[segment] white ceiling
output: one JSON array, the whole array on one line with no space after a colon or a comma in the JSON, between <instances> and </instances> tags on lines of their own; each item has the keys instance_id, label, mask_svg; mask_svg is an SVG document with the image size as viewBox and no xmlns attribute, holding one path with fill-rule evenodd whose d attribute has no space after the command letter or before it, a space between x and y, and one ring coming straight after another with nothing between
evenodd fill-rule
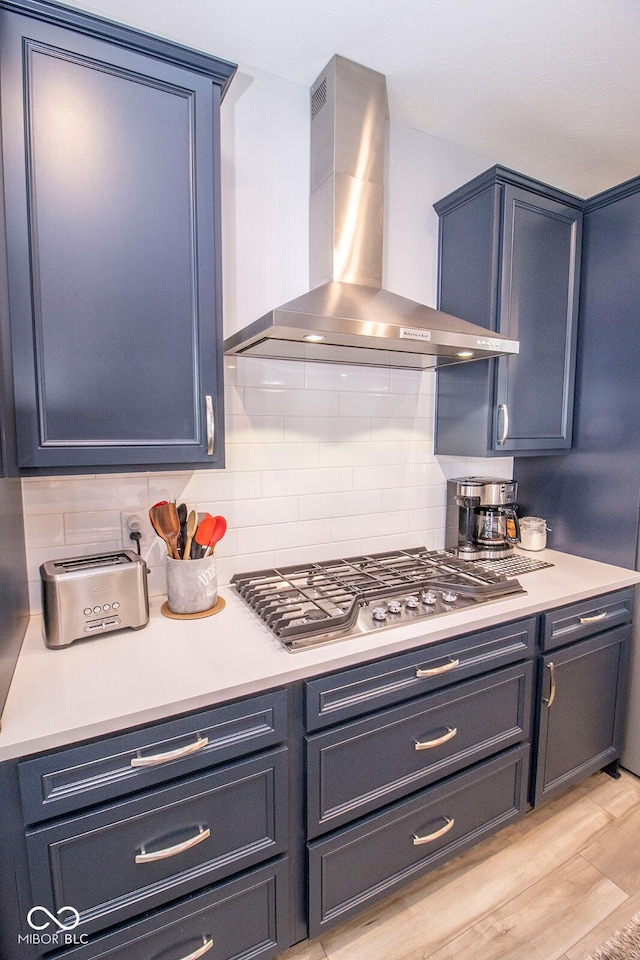
<instances>
[{"instance_id":1,"label":"white ceiling","mask_svg":"<svg viewBox=\"0 0 640 960\"><path fill-rule=\"evenodd\" d=\"M312 0L65 0L69 4L240 63L310 86L335 52L386 74L391 118L471 150L581 196L588 196L640 174L640 2L636 0Z\"/></svg>"}]
</instances>

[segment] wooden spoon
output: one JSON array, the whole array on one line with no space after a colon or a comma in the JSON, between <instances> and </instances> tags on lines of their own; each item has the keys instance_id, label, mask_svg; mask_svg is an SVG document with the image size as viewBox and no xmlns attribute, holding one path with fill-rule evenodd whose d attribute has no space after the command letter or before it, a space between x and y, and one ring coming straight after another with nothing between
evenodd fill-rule
<instances>
[{"instance_id":1,"label":"wooden spoon","mask_svg":"<svg viewBox=\"0 0 640 960\"><path fill-rule=\"evenodd\" d=\"M159 504L151 508L150 513L150 519L157 533L166 542L169 557L176 559L180 558L178 547L178 538L180 531L180 524L175 503L167 503L165 504Z\"/></svg>"},{"instance_id":2,"label":"wooden spoon","mask_svg":"<svg viewBox=\"0 0 640 960\"><path fill-rule=\"evenodd\" d=\"M187 560L191 559L191 547L192 541L198 527L198 514L193 510L188 513L186 524L186 538L183 553L183 559Z\"/></svg>"}]
</instances>

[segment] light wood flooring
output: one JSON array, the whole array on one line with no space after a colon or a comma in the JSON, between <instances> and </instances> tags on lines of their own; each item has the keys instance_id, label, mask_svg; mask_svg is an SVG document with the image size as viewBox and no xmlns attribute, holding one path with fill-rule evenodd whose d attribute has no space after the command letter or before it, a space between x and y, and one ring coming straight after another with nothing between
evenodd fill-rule
<instances>
[{"instance_id":1,"label":"light wood flooring","mask_svg":"<svg viewBox=\"0 0 640 960\"><path fill-rule=\"evenodd\" d=\"M315 940L304 942L286 952L279 960L527 960L584 960L640 909L640 779L624 771L619 781L600 773L559 798L547 804L397 894Z\"/></svg>"}]
</instances>

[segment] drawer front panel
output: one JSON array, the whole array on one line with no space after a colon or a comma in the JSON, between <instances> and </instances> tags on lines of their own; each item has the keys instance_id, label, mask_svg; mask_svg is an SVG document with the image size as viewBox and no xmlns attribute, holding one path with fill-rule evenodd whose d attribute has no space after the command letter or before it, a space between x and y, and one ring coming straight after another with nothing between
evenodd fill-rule
<instances>
[{"instance_id":1,"label":"drawer front panel","mask_svg":"<svg viewBox=\"0 0 640 960\"><path fill-rule=\"evenodd\" d=\"M102 802L222 763L283 742L287 736L287 693L281 690L111 738L19 763L20 788L26 822L33 823Z\"/></svg>"},{"instance_id":2,"label":"drawer front panel","mask_svg":"<svg viewBox=\"0 0 640 960\"><path fill-rule=\"evenodd\" d=\"M528 738L531 732L533 663L529 661L428 696L308 738L307 745L307 766L309 782L308 809L308 836L313 837L353 819Z\"/></svg>"},{"instance_id":3,"label":"drawer front panel","mask_svg":"<svg viewBox=\"0 0 640 960\"><path fill-rule=\"evenodd\" d=\"M212 960L244 960L248 957L268 960L289 946L287 906L287 861L281 861L253 871L238 880L226 882L175 907L162 910L151 917L126 925L115 933L89 938L89 943L71 950L63 955L70 960L179 960L192 956L199 950L205 950L200 956Z\"/></svg>"},{"instance_id":4,"label":"drawer front panel","mask_svg":"<svg viewBox=\"0 0 640 960\"><path fill-rule=\"evenodd\" d=\"M66 821L28 831L27 846L31 870L33 902L47 907L53 914L63 906L72 906L80 913L79 933L95 930L156 906L283 852L287 825L286 749L281 749L169 787Z\"/></svg>"},{"instance_id":5,"label":"drawer front panel","mask_svg":"<svg viewBox=\"0 0 640 960\"><path fill-rule=\"evenodd\" d=\"M532 618L414 650L409 653L309 681L305 685L305 700L307 729L311 731L398 703L450 684L523 659L534 652L536 639L536 619Z\"/></svg>"},{"instance_id":6,"label":"drawer front panel","mask_svg":"<svg viewBox=\"0 0 640 960\"><path fill-rule=\"evenodd\" d=\"M633 590L625 590L596 597L543 614L542 623L542 644L545 651L551 650L610 628L631 622L633 611Z\"/></svg>"},{"instance_id":7,"label":"drawer front panel","mask_svg":"<svg viewBox=\"0 0 640 960\"><path fill-rule=\"evenodd\" d=\"M512 749L464 774L460 774L352 827L309 845L309 897L310 937L315 936L429 869L443 862L519 816L526 808L529 745L523 745Z\"/></svg>"}]
</instances>

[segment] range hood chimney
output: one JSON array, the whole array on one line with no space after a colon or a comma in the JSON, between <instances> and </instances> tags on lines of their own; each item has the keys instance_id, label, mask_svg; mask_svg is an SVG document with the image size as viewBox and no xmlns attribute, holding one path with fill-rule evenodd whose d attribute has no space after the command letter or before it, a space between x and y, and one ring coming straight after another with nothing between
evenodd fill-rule
<instances>
[{"instance_id":1,"label":"range hood chimney","mask_svg":"<svg viewBox=\"0 0 640 960\"><path fill-rule=\"evenodd\" d=\"M491 331L382 289L385 137L388 112L385 76L339 56L334 57L311 88L311 119L310 292L273 310L225 341L225 354L412 368L426 368L518 352L518 341L497 336Z\"/></svg>"}]
</instances>

